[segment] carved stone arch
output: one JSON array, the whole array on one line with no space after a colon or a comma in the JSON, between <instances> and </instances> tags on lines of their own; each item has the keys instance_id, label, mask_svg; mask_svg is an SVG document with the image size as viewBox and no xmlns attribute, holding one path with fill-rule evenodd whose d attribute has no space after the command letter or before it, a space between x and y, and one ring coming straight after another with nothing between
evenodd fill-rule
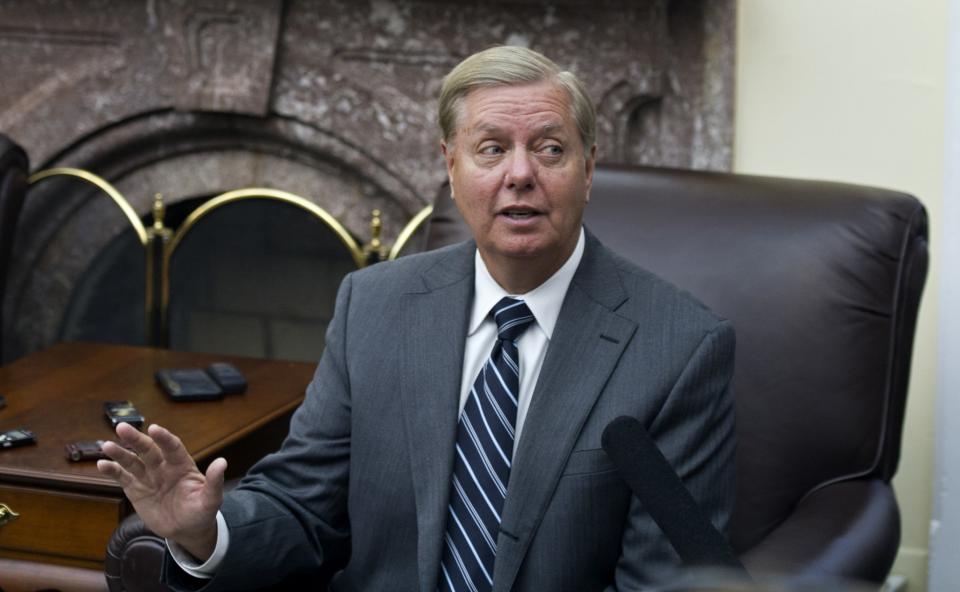
<instances>
[{"instance_id":1,"label":"carved stone arch","mask_svg":"<svg viewBox=\"0 0 960 592\"><path fill-rule=\"evenodd\" d=\"M659 150L659 127L661 96L645 88L641 88L625 80L620 80L605 92L598 105L598 131L602 131L611 142L611 148L604 156L604 161L620 163L640 162L655 164L661 161Z\"/></svg>"}]
</instances>

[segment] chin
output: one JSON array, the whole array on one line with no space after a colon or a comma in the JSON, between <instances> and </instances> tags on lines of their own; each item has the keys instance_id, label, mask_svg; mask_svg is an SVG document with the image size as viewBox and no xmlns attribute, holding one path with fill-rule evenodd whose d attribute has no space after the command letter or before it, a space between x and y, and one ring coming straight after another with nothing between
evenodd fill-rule
<instances>
[{"instance_id":1,"label":"chin","mask_svg":"<svg viewBox=\"0 0 960 592\"><path fill-rule=\"evenodd\" d=\"M550 248L538 243L524 243L522 244L513 244L501 246L495 249L501 256L513 259L522 260L532 260L542 258L557 251L556 247Z\"/></svg>"}]
</instances>

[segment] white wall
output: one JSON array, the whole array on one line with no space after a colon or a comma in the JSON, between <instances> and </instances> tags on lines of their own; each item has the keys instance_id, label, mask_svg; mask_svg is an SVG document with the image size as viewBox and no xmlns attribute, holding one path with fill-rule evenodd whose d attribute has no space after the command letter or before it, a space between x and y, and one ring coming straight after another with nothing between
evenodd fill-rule
<instances>
[{"instance_id":1,"label":"white wall","mask_svg":"<svg viewBox=\"0 0 960 592\"><path fill-rule=\"evenodd\" d=\"M944 141L948 0L739 0L738 25L735 169L739 172L838 180L903 190L921 198L930 213L932 264L921 308L899 472L894 481L903 517L902 546L894 570L908 577L910 592L926 590L932 487L938 315L944 246L941 224L944 184ZM953 544L954 557L960 544Z\"/></svg>"},{"instance_id":2,"label":"white wall","mask_svg":"<svg viewBox=\"0 0 960 592\"><path fill-rule=\"evenodd\" d=\"M937 404L936 454L932 524L931 533L930 590L945 592L956 590L960 581L960 515L960 435L960 312L957 308L945 305L940 309L940 365ZM960 223L960 0L951 0L949 24L950 33L946 123L946 169L944 198L940 223L942 272L940 296L941 303L960 303Z\"/></svg>"}]
</instances>

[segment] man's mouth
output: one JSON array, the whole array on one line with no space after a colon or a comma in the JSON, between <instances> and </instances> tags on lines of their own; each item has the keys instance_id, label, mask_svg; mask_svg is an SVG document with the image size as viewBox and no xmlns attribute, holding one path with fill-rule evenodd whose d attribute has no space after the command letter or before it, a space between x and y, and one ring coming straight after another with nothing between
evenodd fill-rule
<instances>
[{"instance_id":1,"label":"man's mouth","mask_svg":"<svg viewBox=\"0 0 960 592\"><path fill-rule=\"evenodd\" d=\"M508 206L500 210L499 214L506 217L511 220L520 221L527 220L536 216L540 215L540 212L535 209L518 205Z\"/></svg>"}]
</instances>

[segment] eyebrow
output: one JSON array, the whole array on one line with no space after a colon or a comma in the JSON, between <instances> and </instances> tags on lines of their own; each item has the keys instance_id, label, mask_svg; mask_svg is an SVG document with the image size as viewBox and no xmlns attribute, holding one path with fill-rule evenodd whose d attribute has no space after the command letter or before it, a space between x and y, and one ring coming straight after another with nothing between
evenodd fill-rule
<instances>
[{"instance_id":1,"label":"eyebrow","mask_svg":"<svg viewBox=\"0 0 960 592\"><path fill-rule=\"evenodd\" d=\"M503 129L496 125L488 123L481 123L475 127L475 131L486 132L490 132L494 133L499 132Z\"/></svg>"},{"instance_id":2,"label":"eyebrow","mask_svg":"<svg viewBox=\"0 0 960 592\"><path fill-rule=\"evenodd\" d=\"M483 132L496 133L500 132L504 129L494 124L488 123L480 123L473 129L476 131ZM545 124L541 128L541 133L546 134L563 128L563 123L550 122Z\"/></svg>"},{"instance_id":3,"label":"eyebrow","mask_svg":"<svg viewBox=\"0 0 960 592\"><path fill-rule=\"evenodd\" d=\"M548 123L541 127L541 131L544 133L552 132L558 129L562 129L563 125L559 123L554 122L552 123Z\"/></svg>"}]
</instances>

